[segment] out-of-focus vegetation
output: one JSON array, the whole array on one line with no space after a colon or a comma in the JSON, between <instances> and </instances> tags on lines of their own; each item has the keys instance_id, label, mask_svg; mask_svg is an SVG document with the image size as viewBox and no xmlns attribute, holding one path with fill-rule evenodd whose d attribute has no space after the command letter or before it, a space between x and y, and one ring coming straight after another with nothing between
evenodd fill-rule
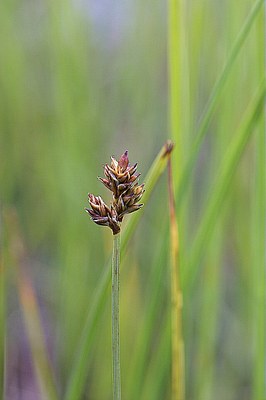
<instances>
[{"instance_id":1,"label":"out-of-focus vegetation","mask_svg":"<svg viewBox=\"0 0 266 400\"><path fill-rule=\"evenodd\" d=\"M186 400L265 400L265 132L263 103L265 95L264 34L264 5L262 0L222 1L205 0L191 1L107 1L77 0L31 1L5 0L0 3L0 101L1 225L0 378L2 399L78 399L98 400L111 399L111 318L110 295L106 276L112 241L110 230L93 225L84 211L88 191L107 197L97 177L103 173L101 166L112 154L119 156L127 148L131 160L138 162L143 178L168 136L176 142L173 161L180 243L180 271L184 300L183 317L186 369ZM121 347L122 395L123 399L166 400L171 398L170 270L169 265L169 217L166 175L157 182L151 197L147 200L138 224L125 230L121 278ZM82 367L78 361L83 354Z\"/></svg>"}]
</instances>

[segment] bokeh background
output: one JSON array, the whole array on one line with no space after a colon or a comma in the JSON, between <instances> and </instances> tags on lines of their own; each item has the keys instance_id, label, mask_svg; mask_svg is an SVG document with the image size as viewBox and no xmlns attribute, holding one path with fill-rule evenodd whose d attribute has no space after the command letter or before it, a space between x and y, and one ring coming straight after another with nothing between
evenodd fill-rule
<instances>
[{"instance_id":1,"label":"bokeh background","mask_svg":"<svg viewBox=\"0 0 266 400\"><path fill-rule=\"evenodd\" d=\"M38 377L38 356L43 369L49 369L38 350L39 335L35 333L41 328L60 399L64 399L85 322L94 300L113 243L110 231L94 225L84 211L89 191L109 201L111 197L96 178L103 175L102 168L111 155L119 156L127 148L131 162L138 162L142 182L154 159L166 140L171 137L175 143L174 168L180 243L180 271L184 296L183 323L186 365L186 399L191 400L265 400L265 283L264 279L265 213L265 147L263 111L258 112L244 146L231 164L223 181L228 154L234 150L233 142L241 132L242 120L249 117L247 109L264 75L264 18L263 1L197 0L178 3L177 31L169 29L175 8L175 1L103 0L2 0L0 6L0 24L1 40L0 73L1 251L1 399L37 400L42 398ZM167 175L163 173L143 211L142 216L127 246L121 278L121 340L122 386L125 399L166 400L171 398L170 275L169 264L169 223ZM111 399L111 331L110 294L109 290L94 326L95 331L86 362L86 378L80 398L91 400ZM197 140L201 123L220 77L241 33L242 41L223 81L200 145ZM190 166L183 187L179 187L182 172L193 151L196 157ZM180 49L176 64L172 61L175 47ZM180 83L175 104L175 76ZM35 311L42 321L36 327ZM210 216L211 202L218 205Z\"/></svg>"}]
</instances>

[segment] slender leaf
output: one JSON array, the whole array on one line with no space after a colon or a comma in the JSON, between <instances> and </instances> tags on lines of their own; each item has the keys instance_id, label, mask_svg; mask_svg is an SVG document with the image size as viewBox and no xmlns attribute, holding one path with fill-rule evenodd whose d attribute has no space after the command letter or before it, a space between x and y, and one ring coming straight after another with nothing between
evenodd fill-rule
<instances>
[{"instance_id":1,"label":"slender leaf","mask_svg":"<svg viewBox=\"0 0 266 400\"><path fill-rule=\"evenodd\" d=\"M243 120L227 150L219 172L217 180L210 191L209 199L205 208L196 238L190 253L190 256L184 269L184 284L186 288L192 285L197 275L201 259L208 241L209 234L211 235L224 200L231 181L240 159L243 153L257 121L262 111L265 97L265 80L263 80L259 87L256 95L249 106L247 112L245 112Z\"/></svg>"},{"instance_id":2,"label":"slender leaf","mask_svg":"<svg viewBox=\"0 0 266 400\"><path fill-rule=\"evenodd\" d=\"M265 378L266 362L265 358L266 350L266 319L265 315L266 295L266 275L265 271L266 259L266 253L265 249L266 239L266 109L264 103L264 113L258 128L256 141L255 154L256 159L255 168L255 176L253 194L253 264L252 269L253 277L252 281L253 291L252 301L253 333L254 365L253 372L253 391L252 396L253 400L266 399L266 382ZM266 45L265 33L266 25L266 4L264 1L264 8L261 14L258 28L259 56L259 71L265 78L265 73L266 61L265 57Z\"/></svg>"},{"instance_id":3,"label":"slender leaf","mask_svg":"<svg viewBox=\"0 0 266 400\"><path fill-rule=\"evenodd\" d=\"M191 174L193 170L193 166L195 163L200 146L207 133L212 116L218 104L223 89L232 69L236 59L240 51L261 8L264 0L257 0L254 4L235 42L232 47L232 49L221 73L215 84L197 130L197 135L192 148L191 149L183 171L180 180L176 180L176 184L178 185L177 206L179 206L182 200ZM172 139L175 140L175 135Z\"/></svg>"}]
</instances>

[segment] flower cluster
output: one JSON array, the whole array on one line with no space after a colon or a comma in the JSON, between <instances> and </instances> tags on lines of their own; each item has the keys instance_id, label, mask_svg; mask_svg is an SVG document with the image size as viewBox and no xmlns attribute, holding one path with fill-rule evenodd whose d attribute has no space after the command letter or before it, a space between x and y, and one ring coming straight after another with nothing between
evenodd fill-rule
<instances>
[{"instance_id":1,"label":"flower cluster","mask_svg":"<svg viewBox=\"0 0 266 400\"><path fill-rule=\"evenodd\" d=\"M127 150L118 161L112 156L110 165L106 164L104 168L104 172L105 178L98 178L112 193L112 202L109 208L100 196L88 195L91 209L85 209L90 215L92 220L98 225L109 226L112 230L114 235L120 232L120 223L122 222L124 215L136 211L141 208L144 204L137 204L144 192L144 184L138 186L138 179L140 175L136 173L137 167L137 163L130 167Z\"/></svg>"}]
</instances>

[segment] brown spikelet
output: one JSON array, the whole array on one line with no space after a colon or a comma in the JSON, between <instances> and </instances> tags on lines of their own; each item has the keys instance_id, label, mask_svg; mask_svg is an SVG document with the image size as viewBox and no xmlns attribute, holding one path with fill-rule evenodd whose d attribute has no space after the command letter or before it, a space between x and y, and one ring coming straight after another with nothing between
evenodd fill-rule
<instances>
[{"instance_id":1,"label":"brown spikelet","mask_svg":"<svg viewBox=\"0 0 266 400\"><path fill-rule=\"evenodd\" d=\"M114 207L109 208L104 202L100 196L94 196L93 194L89 194L88 196L91 209L86 208L85 210L90 214L91 218L96 224L104 226L109 226L112 230L114 235L120 232L120 228L118 222L116 211L112 208Z\"/></svg>"},{"instance_id":2,"label":"brown spikelet","mask_svg":"<svg viewBox=\"0 0 266 400\"><path fill-rule=\"evenodd\" d=\"M109 226L115 235L120 231L120 224L125 214L128 214L138 210L144 205L142 204L137 204L144 192L144 184L138 186L138 179L140 175L136 173L137 167L137 163L131 166L130 167L128 156L128 151L125 151L118 161L113 157L111 157L111 163L104 166L104 172L105 178L98 178L112 193L112 202L110 208L106 205L100 196L95 196L89 193L89 202L92 209L85 209L90 215L92 220L98 225Z\"/></svg>"}]
</instances>

